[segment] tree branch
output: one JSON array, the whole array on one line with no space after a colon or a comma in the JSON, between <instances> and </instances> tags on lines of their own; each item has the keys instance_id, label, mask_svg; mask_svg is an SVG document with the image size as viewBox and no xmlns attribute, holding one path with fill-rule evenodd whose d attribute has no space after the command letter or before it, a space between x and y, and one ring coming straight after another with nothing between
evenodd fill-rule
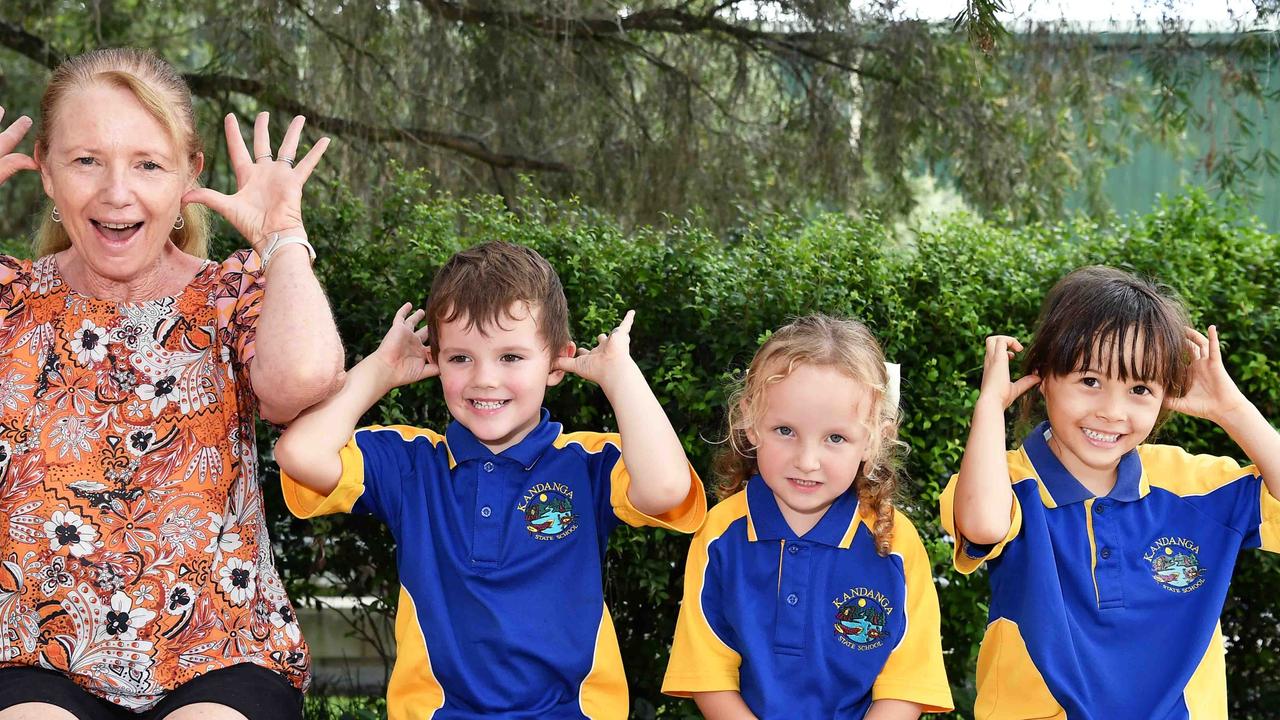
<instances>
[{"instance_id":1,"label":"tree branch","mask_svg":"<svg viewBox=\"0 0 1280 720\"><path fill-rule=\"evenodd\" d=\"M628 14L609 17L573 17L469 7L453 0L418 0L419 4L436 17L461 24L482 25L497 25L510 28L521 28L564 39L599 40L633 32L650 32L674 35L720 34L753 48L764 45L777 52L796 54L815 62L885 82L896 83L897 78L870 74L819 49L823 46L844 49L870 49L858 43L848 33L797 31L766 31L727 21L715 16L715 10L706 14L694 14L679 8L664 8L638 11Z\"/></svg>"},{"instance_id":2,"label":"tree branch","mask_svg":"<svg viewBox=\"0 0 1280 720\"><path fill-rule=\"evenodd\" d=\"M44 39L28 33L19 26L4 20L0 18L0 44L11 49L43 66L51 69L57 66L64 59L64 55L51 47Z\"/></svg>"},{"instance_id":3,"label":"tree branch","mask_svg":"<svg viewBox=\"0 0 1280 720\"><path fill-rule=\"evenodd\" d=\"M376 142L417 142L454 151L501 169L567 173L573 171L573 167L561 162L492 151L480 138L468 135L442 132L425 128L379 126L324 114L293 97L284 94L257 80L220 74L188 73L183 75L194 95L207 98L216 98L228 92L244 94L292 114L305 115L312 126L329 133ZM0 20L0 44L48 68L55 68L65 56L44 40L7 21Z\"/></svg>"}]
</instances>

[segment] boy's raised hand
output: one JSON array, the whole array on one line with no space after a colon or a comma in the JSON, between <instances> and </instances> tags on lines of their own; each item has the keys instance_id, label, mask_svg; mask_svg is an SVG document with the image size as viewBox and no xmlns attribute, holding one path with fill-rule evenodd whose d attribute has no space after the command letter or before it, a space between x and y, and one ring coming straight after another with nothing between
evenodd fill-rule
<instances>
[{"instance_id":1,"label":"boy's raised hand","mask_svg":"<svg viewBox=\"0 0 1280 720\"><path fill-rule=\"evenodd\" d=\"M1185 331L1186 346L1190 357L1189 384L1183 396L1166 398L1166 407L1174 411L1210 420L1221 425L1226 415L1247 406L1249 402L1230 377L1224 366L1216 326L1210 325L1207 337L1189 326Z\"/></svg>"},{"instance_id":2,"label":"boy's raised hand","mask_svg":"<svg viewBox=\"0 0 1280 720\"><path fill-rule=\"evenodd\" d=\"M630 332L635 314L634 310L629 310L620 324L608 335L602 333L597 338L597 346L589 350L584 347L579 347L574 357L561 356L555 358L554 369L572 373L603 386L607 384L611 376L617 371L635 365L629 353Z\"/></svg>"},{"instance_id":3,"label":"boy's raised hand","mask_svg":"<svg viewBox=\"0 0 1280 720\"><path fill-rule=\"evenodd\" d=\"M1027 375L1016 381L1011 381L1009 363L1015 353L1024 350L1022 345L1016 338L1000 335L993 335L986 338L986 351L984 361L984 372L979 398L987 397L999 401L1002 410L1007 410L1010 405L1028 390L1040 382L1040 377L1034 374Z\"/></svg>"},{"instance_id":4,"label":"boy's raised hand","mask_svg":"<svg viewBox=\"0 0 1280 720\"><path fill-rule=\"evenodd\" d=\"M396 313L391 325L376 351L369 358L377 360L382 371L381 376L389 387L397 387L439 375L439 366L432 361L430 348L427 344L428 327L416 328L425 318L425 309L419 309L410 313L413 304L405 302Z\"/></svg>"}]
</instances>

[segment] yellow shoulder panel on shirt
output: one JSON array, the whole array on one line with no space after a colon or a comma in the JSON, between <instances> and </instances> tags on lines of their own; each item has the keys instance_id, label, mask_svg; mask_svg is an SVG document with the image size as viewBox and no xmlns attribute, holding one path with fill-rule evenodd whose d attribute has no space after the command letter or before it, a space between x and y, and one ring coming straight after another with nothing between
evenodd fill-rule
<instances>
[{"instance_id":1,"label":"yellow shoulder panel on shirt","mask_svg":"<svg viewBox=\"0 0 1280 720\"><path fill-rule=\"evenodd\" d=\"M1260 489L1260 512L1261 522L1259 530L1261 539L1260 549L1270 552L1280 552L1280 500L1275 499L1264 482Z\"/></svg>"},{"instance_id":2,"label":"yellow shoulder panel on shirt","mask_svg":"<svg viewBox=\"0 0 1280 720\"><path fill-rule=\"evenodd\" d=\"M1022 512L1019 500L1015 493L1012 498L1010 525L1005 537L991 549L988 554L980 558L973 558L964 550L968 542L956 528L954 509L955 494L958 480L958 473L951 477L939 499L941 523L945 532L953 538L954 542L952 554L954 567L962 574L967 575L976 571L984 562L997 558L1003 551L1004 546L1018 535L1021 529ZM1039 479L1025 452L1020 449L1006 452L1011 486L1028 479ZM1052 502L1041 487L1041 496L1048 504Z\"/></svg>"},{"instance_id":3,"label":"yellow shoulder panel on shirt","mask_svg":"<svg viewBox=\"0 0 1280 720\"><path fill-rule=\"evenodd\" d=\"M1226 677L1224 640L1219 621L1200 662L1184 690L1184 701L1188 710L1188 720L1214 720L1228 717L1228 711L1225 681Z\"/></svg>"},{"instance_id":4,"label":"yellow shoulder panel on shirt","mask_svg":"<svg viewBox=\"0 0 1280 720\"><path fill-rule=\"evenodd\" d=\"M989 625L981 644L977 672L978 697L974 710L975 720L1008 720L1027 718L1047 720L1067 720L1065 710L1054 700L1041 674L1031 659L1017 624L1001 617Z\"/></svg>"},{"instance_id":5,"label":"yellow shoulder panel on shirt","mask_svg":"<svg viewBox=\"0 0 1280 720\"><path fill-rule=\"evenodd\" d=\"M748 516L748 506L745 490L738 492L719 502L708 511L705 523L697 535L696 543L700 538L704 547L713 539L718 538L728 527L741 518Z\"/></svg>"},{"instance_id":6,"label":"yellow shoulder panel on shirt","mask_svg":"<svg viewBox=\"0 0 1280 720\"><path fill-rule=\"evenodd\" d=\"M619 434L582 431L581 432L561 433L553 442L553 446L559 449L566 447L571 444L577 444L590 453L600 452L607 445L612 445L621 453L621 438Z\"/></svg>"},{"instance_id":7,"label":"yellow shoulder panel on shirt","mask_svg":"<svg viewBox=\"0 0 1280 720\"><path fill-rule=\"evenodd\" d=\"M715 634L705 616L701 601L709 560L709 548L735 522L747 515L746 493L740 492L720 502L710 510L704 525L693 538L688 555L684 578L685 588L667 669L661 691L669 695L688 697L695 692L710 692L724 690L739 690L741 656Z\"/></svg>"},{"instance_id":8,"label":"yellow shoulder panel on shirt","mask_svg":"<svg viewBox=\"0 0 1280 720\"><path fill-rule=\"evenodd\" d=\"M1191 496L1206 495L1243 477L1260 473L1255 466L1242 467L1232 458L1205 454L1193 455L1179 447L1163 445L1140 445L1138 451L1142 462L1144 474L1152 487L1158 487L1180 496Z\"/></svg>"},{"instance_id":9,"label":"yellow shoulder panel on shirt","mask_svg":"<svg viewBox=\"0 0 1280 720\"><path fill-rule=\"evenodd\" d=\"M419 622L414 600L402 586L396 616L396 650L397 656L387 690L387 704L388 720L428 720L444 705L445 699L443 688L434 675L429 654Z\"/></svg>"},{"instance_id":10,"label":"yellow shoulder panel on shirt","mask_svg":"<svg viewBox=\"0 0 1280 720\"><path fill-rule=\"evenodd\" d=\"M579 697L580 708L584 715L592 720L625 720L628 714L629 696L620 651L611 617L607 607L602 605L603 611L597 634L592 668L580 686Z\"/></svg>"},{"instance_id":11,"label":"yellow shoulder panel on shirt","mask_svg":"<svg viewBox=\"0 0 1280 720\"><path fill-rule=\"evenodd\" d=\"M623 460L620 456L612 468L610 479L610 502L616 516L625 523L634 527L645 526L660 527L683 533L695 532L701 526L706 516L706 496L700 479L695 471L689 466L690 488L684 500L674 508L657 516L651 516L641 512L632 505L629 496L631 478ZM562 434L553 441L553 447L564 448L571 444L577 444L589 453L600 453L607 445L611 445L621 454L621 437L616 433L575 432Z\"/></svg>"},{"instance_id":12,"label":"yellow shoulder panel on shirt","mask_svg":"<svg viewBox=\"0 0 1280 720\"><path fill-rule=\"evenodd\" d=\"M895 510L891 553L902 559L905 588L906 633L898 642L874 682L871 692L873 700L895 699L920 704L925 712L949 712L954 706L944 664L941 639L939 603L932 576L931 562L915 527L906 514Z\"/></svg>"},{"instance_id":13,"label":"yellow shoulder panel on shirt","mask_svg":"<svg viewBox=\"0 0 1280 720\"><path fill-rule=\"evenodd\" d=\"M924 549L917 530L912 522L900 508L894 507L892 530L893 534L890 547L890 553L902 556L904 561L924 555L927 564L927 556L922 553ZM869 522L874 524L874 516L870 516Z\"/></svg>"},{"instance_id":14,"label":"yellow shoulder panel on shirt","mask_svg":"<svg viewBox=\"0 0 1280 720\"><path fill-rule=\"evenodd\" d=\"M334 513L349 512L364 491L365 480L363 456L354 435L339 452L342 468L342 474L336 487L326 496L315 492L302 485L282 471L281 476L282 491L287 507L295 516L305 519ZM373 426L366 428L360 428L355 432L388 430L397 432L407 442L419 437L427 437L434 447L444 440L444 436L429 430L407 426ZM454 465L450 454L450 468Z\"/></svg>"}]
</instances>

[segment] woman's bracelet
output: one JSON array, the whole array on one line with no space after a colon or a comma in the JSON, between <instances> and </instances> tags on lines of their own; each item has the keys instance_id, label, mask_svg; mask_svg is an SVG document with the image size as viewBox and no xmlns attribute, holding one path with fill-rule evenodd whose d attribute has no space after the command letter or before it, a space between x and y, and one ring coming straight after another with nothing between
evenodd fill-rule
<instances>
[{"instance_id":1,"label":"woman's bracelet","mask_svg":"<svg viewBox=\"0 0 1280 720\"><path fill-rule=\"evenodd\" d=\"M314 248L305 237L296 235L284 236L277 232L272 234L262 254L262 270L265 274L272 258L282 247L292 244L299 244L305 247L309 255L310 261L314 263L316 256Z\"/></svg>"}]
</instances>

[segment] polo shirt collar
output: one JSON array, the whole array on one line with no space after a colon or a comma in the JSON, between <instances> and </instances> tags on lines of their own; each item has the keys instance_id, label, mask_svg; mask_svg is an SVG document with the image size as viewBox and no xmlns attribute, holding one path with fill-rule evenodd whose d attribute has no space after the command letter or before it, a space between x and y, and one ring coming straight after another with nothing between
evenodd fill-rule
<instances>
[{"instance_id":1,"label":"polo shirt collar","mask_svg":"<svg viewBox=\"0 0 1280 720\"><path fill-rule=\"evenodd\" d=\"M861 518L856 493L851 489L836 499L815 526L802 537L797 537L784 518L773 493L757 473L748 481L746 489L748 532L748 541L766 540L807 541L840 548L849 548Z\"/></svg>"},{"instance_id":2,"label":"polo shirt collar","mask_svg":"<svg viewBox=\"0 0 1280 720\"><path fill-rule=\"evenodd\" d=\"M1041 497L1047 507L1058 507L1084 501L1094 497L1093 493L1082 485L1064 466L1048 445L1048 439L1053 435L1049 424L1046 420L1036 427L1024 440L1023 447L1040 480L1042 490ZM1117 467L1117 482L1106 498L1123 502L1132 502L1144 497L1149 489L1138 453L1135 449L1122 456Z\"/></svg>"},{"instance_id":3,"label":"polo shirt collar","mask_svg":"<svg viewBox=\"0 0 1280 720\"><path fill-rule=\"evenodd\" d=\"M455 420L451 422L446 431L446 442L450 453L457 466L472 460L485 460L497 458L503 458L515 461L528 471L561 433L561 424L549 421L549 411L541 409L539 422L519 443L496 454L494 453L475 437L472 432Z\"/></svg>"}]
</instances>

